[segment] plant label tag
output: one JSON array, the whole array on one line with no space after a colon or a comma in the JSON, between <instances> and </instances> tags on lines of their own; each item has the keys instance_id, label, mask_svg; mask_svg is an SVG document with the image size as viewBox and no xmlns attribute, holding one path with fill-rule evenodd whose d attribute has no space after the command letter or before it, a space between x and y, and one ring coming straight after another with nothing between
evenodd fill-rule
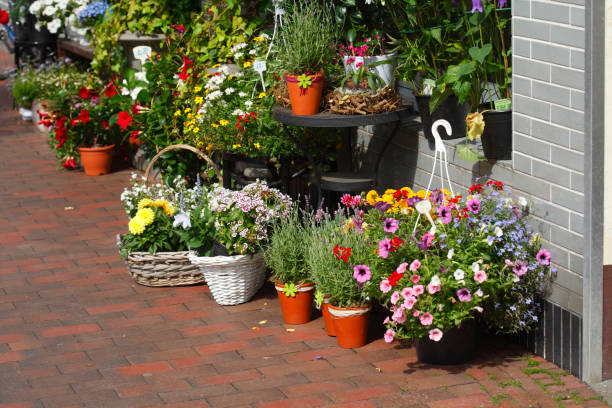
<instances>
[{"instance_id":1,"label":"plant label tag","mask_svg":"<svg viewBox=\"0 0 612 408\"><path fill-rule=\"evenodd\" d=\"M494 101L495 112L496 111L506 111L512 108L512 100L509 98L505 98L507 99L502 99Z\"/></svg>"},{"instance_id":2,"label":"plant label tag","mask_svg":"<svg viewBox=\"0 0 612 408\"><path fill-rule=\"evenodd\" d=\"M152 50L151 47L147 46L138 46L133 48L133 54L135 59L140 60L141 64L144 64L145 61L151 57Z\"/></svg>"},{"instance_id":3,"label":"plant label tag","mask_svg":"<svg viewBox=\"0 0 612 408\"><path fill-rule=\"evenodd\" d=\"M266 61L264 60L255 60L253 66L255 71L259 73L265 72L267 68Z\"/></svg>"}]
</instances>

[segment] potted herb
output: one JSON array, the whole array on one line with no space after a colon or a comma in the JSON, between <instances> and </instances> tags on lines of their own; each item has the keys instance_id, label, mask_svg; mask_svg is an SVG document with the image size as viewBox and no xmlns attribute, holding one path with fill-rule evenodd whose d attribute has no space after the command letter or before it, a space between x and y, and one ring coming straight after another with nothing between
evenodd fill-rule
<instances>
[{"instance_id":1,"label":"potted herb","mask_svg":"<svg viewBox=\"0 0 612 408\"><path fill-rule=\"evenodd\" d=\"M371 306L368 297L368 287L372 285L370 263L373 256L365 235L359 233L355 230L347 230L344 223L344 218L338 213L336 217L322 216L312 225L306 258L307 264L318 291L322 293L324 297L329 297L328 309L333 323L338 345L344 348L358 348L366 344L367 336L368 318Z\"/></svg>"},{"instance_id":2,"label":"potted herb","mask_svg":"<svg viewBox=\"0 0 612 408\"><path fill-rule=\"evenodd\" d=\"M190 255L191 262L199 266L207 281L213 297L217 303L224 305L233 305L246 302L252 298L265 281L265 263L260 249L265 246L269 238L269 226L276 219L286 217L290 210L292 201L289 197L270 187L263 180L248 185L238 191L229 190L222 187L217 187L209 193L209 205L215 220L216 240L210 257L201 257Z\"/></svg>"},{"instance_id":3,"label":"potted herb","mask_svg":"<svg viewBox=\"0 0 612 408\"><path fill-rule=\"evenodd\" d=\"M324 74L324 68L333 58L335 54L334 45L336 41L336 27L326 4L321 5L317 2L306 2L301 0L296 2L286 16L282 28L282 35L284 47L278 56L280 66L286 72L285 79L287 83L293 113L297 115L312 115L319 112L323 88Z\"/></svg>"},{"instance_id":4,"label":"potted herb","mask_svg":"<svg viewBox=\"0 0 612 408\"><path fill-rule=\"evenodd\" d=\"M282 219L275 222L271 229L269 242L263 252L266 263L272 272L271 280L275 285L278 295L285 322L289 324L304 324L311 320L312 305L314 296L314 286L309 279L309 273L306 265L305 258L308 230L301 221L298 206L294 203L286 219Z\"/></svg>"},{"instance_id":5,"label":"potted herb","mask_svg":"<svg viewBox=\"0 0 612 408\"><path fill-rule=\"evenodd\" d=\"M18 73L16 77L10 81L10 87L15 105L19 110L22 120L27 121L32 121L33 116L32 109L33 102L39 96L39 88L34 70L30 68L26 68Z\"/></svg>"}]
</instances>

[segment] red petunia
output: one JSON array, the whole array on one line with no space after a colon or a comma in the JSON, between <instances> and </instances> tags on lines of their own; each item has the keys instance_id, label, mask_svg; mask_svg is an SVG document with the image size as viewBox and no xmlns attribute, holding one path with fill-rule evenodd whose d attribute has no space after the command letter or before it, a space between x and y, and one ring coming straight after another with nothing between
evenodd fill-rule
<instances>
[{"instance_id":1,"label":"red petunia","mask_svg":"<svg viewBox=\"0 0 612 408\"><path fill-rule=\"evenodd\" d=\"M133 118L127 112L123 111L118 113L118 117L117 124L119 125L121 129L125 131L133 120Z\"/></svg>"},{"instance_id":2,"label":"red petunia","mask_svg":"<svg viewBox=\"0 0 612 408\"><path fill-rule=\"evenodd\" d=\"M8 25L9 21L9 14L4 10L0 10L0 24L4 25Z\"/></svg>"},{"instance_id":3,"label":"red petunia","mask_svg":"<svg viewBox=\"0 0 612 408\"><path fill-rule=\"evenodd\" d=\"M348 258L350 257L351 252L351 248L349 247L345 248L338 245L336 245L333 250L334 254L334 256L338 259L343 261L344 262L348 262Z\"/></svg>"},{"instance_id":4,"label":"red petunia","mask_svg":"<svg viewBox=\"0 0 612 408\"><path fill-rule=\"evenodd\" d=\"M393 237L390 243L391 247L390 251L392 252L397 250L403 243L404 245L404 241L397 237Z\"/></svg>"}]
</instances>

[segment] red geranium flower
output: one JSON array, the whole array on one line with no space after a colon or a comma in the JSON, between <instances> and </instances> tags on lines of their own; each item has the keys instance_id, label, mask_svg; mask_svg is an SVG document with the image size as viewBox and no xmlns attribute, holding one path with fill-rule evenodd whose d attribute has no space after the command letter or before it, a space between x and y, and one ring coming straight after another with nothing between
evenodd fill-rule
<instances>
[{"instance_id":1,"label":"red geranium flower","mask_svg":"<svg viewBox=\"0 0 612 408\"><path fill-rule=\"evenodd\" d=\"M5 25L7 25L9 22L9 14L4 10L0 10L0 24Z\"/></svg>"},{"instance_id":2,"label":"red geranium flower","mask_svg":"<svg viewBox=\"0 0 612 408\"><path fill-rule=\"evenodd\" d=\"M336 245L333 250L334 254L334 256L338 259L343 261L344 262L348 262L348 259L351 253L351 248L349 247L345 248L338 245Z\"/></svg>"},{"instance_id":3,"label":"red geranium flower","mask_svg":"<svg viewBox=\"0 0 612 408\"><path fill-rule=\"evenodd\" d=\"M492 184L495 185L493 186L499 190L503 190L503 183L499 181L498 181L491 180L487 181L486 185L489 186Z\"/></svg>"},{"instance_id":4,"label":"red geranium flower","mask_svg":"<svg viewBox=\"0 0 612 408\"><path fill-rule=\"evenodd\" d=\"M392 287L396 285L398 281L402 278L404 274L396 271L394 271L388 278L388 280L390 284Z\"/></svg>"},{"instance_id":5,"label":"red geranium flower","mask_svg":"<svg viewBox=\"0 0 612 408\"><path fill-rule=\"evenodd\" d=\"M397 250L400 246L400 245L404 244L404 241L397 237L393 237L390 243L391 247L390 251L392 252Z\"/></svg>"},{"instance_id":6,"label":"red geranium flower","mask_svg":"<svg viewBox=\"0 0 612 408\"><path fill-rule=\"evenodd\" d=\"M133 120L133 118L127 112L123 111L118 113L118 118L117 123L120 127L124 132Z\"/></svg>"},{"instance_id":7,"label":"red geranium flower","mask_svg":"<svg viewBox=\"0 0 612 408\"><path fill-rule=\"evenodd\" d=\"M474 184L474 185L470 187L468 191L473 194L476 193L481 193L483 188L482 184Z\"/></svg>"}]
</instances>

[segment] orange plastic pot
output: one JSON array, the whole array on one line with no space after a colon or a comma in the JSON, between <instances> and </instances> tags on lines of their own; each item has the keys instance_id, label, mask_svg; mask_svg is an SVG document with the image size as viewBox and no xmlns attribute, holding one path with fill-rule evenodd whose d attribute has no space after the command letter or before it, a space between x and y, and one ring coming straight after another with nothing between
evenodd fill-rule
<instances>
[{"instance_id":1,"label":"orange plastic pot","mask_svg":"<svg viewBox=\"0 0 612 408\"><path fill-rule=\"evenodd\" d=\"M80 159L86 175L95 176L106 174L110 172L112 161L112 156L114 144L109 146L88 148L86 147L79 147L78 150L80 155Z\"/></svg>"},{"instance_id":2,"label":"orange plastic pot","mask_svg":"<svg viewBox=\"0 0 612 408\"><path fill-rule=\"evenodd\" d=\"M368 316L369 316L370 306L368 305L356 308L340 308L329 304L328 309L334 324L337 342L340 347L345 348L358 348L364 346L367 342Z\"/></svg>"},{"instance_id":3,"label":"orange plastic pot","mask_svg":"<svg viewBox=\"0 0 612 408\"><path fill-rule=\"evenodd\" d=\"M283 290L286 285L280 284L275 285L278 295L284 320L288 324L305 324L311 320L312 312L312 307L314 296L314 286L311 284L296 285L298 290L294 296L287 296Z\"/></svg>"},{"instance_id":4,"label":"orange plastic pot","mask_svg":"<svg viewBox=\"0 0 612 408\"><path fill-rule=\"evenodd\" d=\"M325 325L326 331L329 336L335 337L336 335L334 323L331 315L328 308L329 306L329 298L325 298L321 306L321 310Z\"/></svg>"},{"instance_id":5,"label":"orange plastic pot","mask_svg":"<svg viewBox=\"0 0 612 408\"><path fill-rule=\"evenodd\" d=\"M293 114L306 116L309 115L313 115L319 113L323 88L323 81L324 75L320 74L311 75L311 80L312 84L305 89L298 85L298 76L294 75L286 75L285 78L287 85Z\"/></svg>"}]
</instances>

